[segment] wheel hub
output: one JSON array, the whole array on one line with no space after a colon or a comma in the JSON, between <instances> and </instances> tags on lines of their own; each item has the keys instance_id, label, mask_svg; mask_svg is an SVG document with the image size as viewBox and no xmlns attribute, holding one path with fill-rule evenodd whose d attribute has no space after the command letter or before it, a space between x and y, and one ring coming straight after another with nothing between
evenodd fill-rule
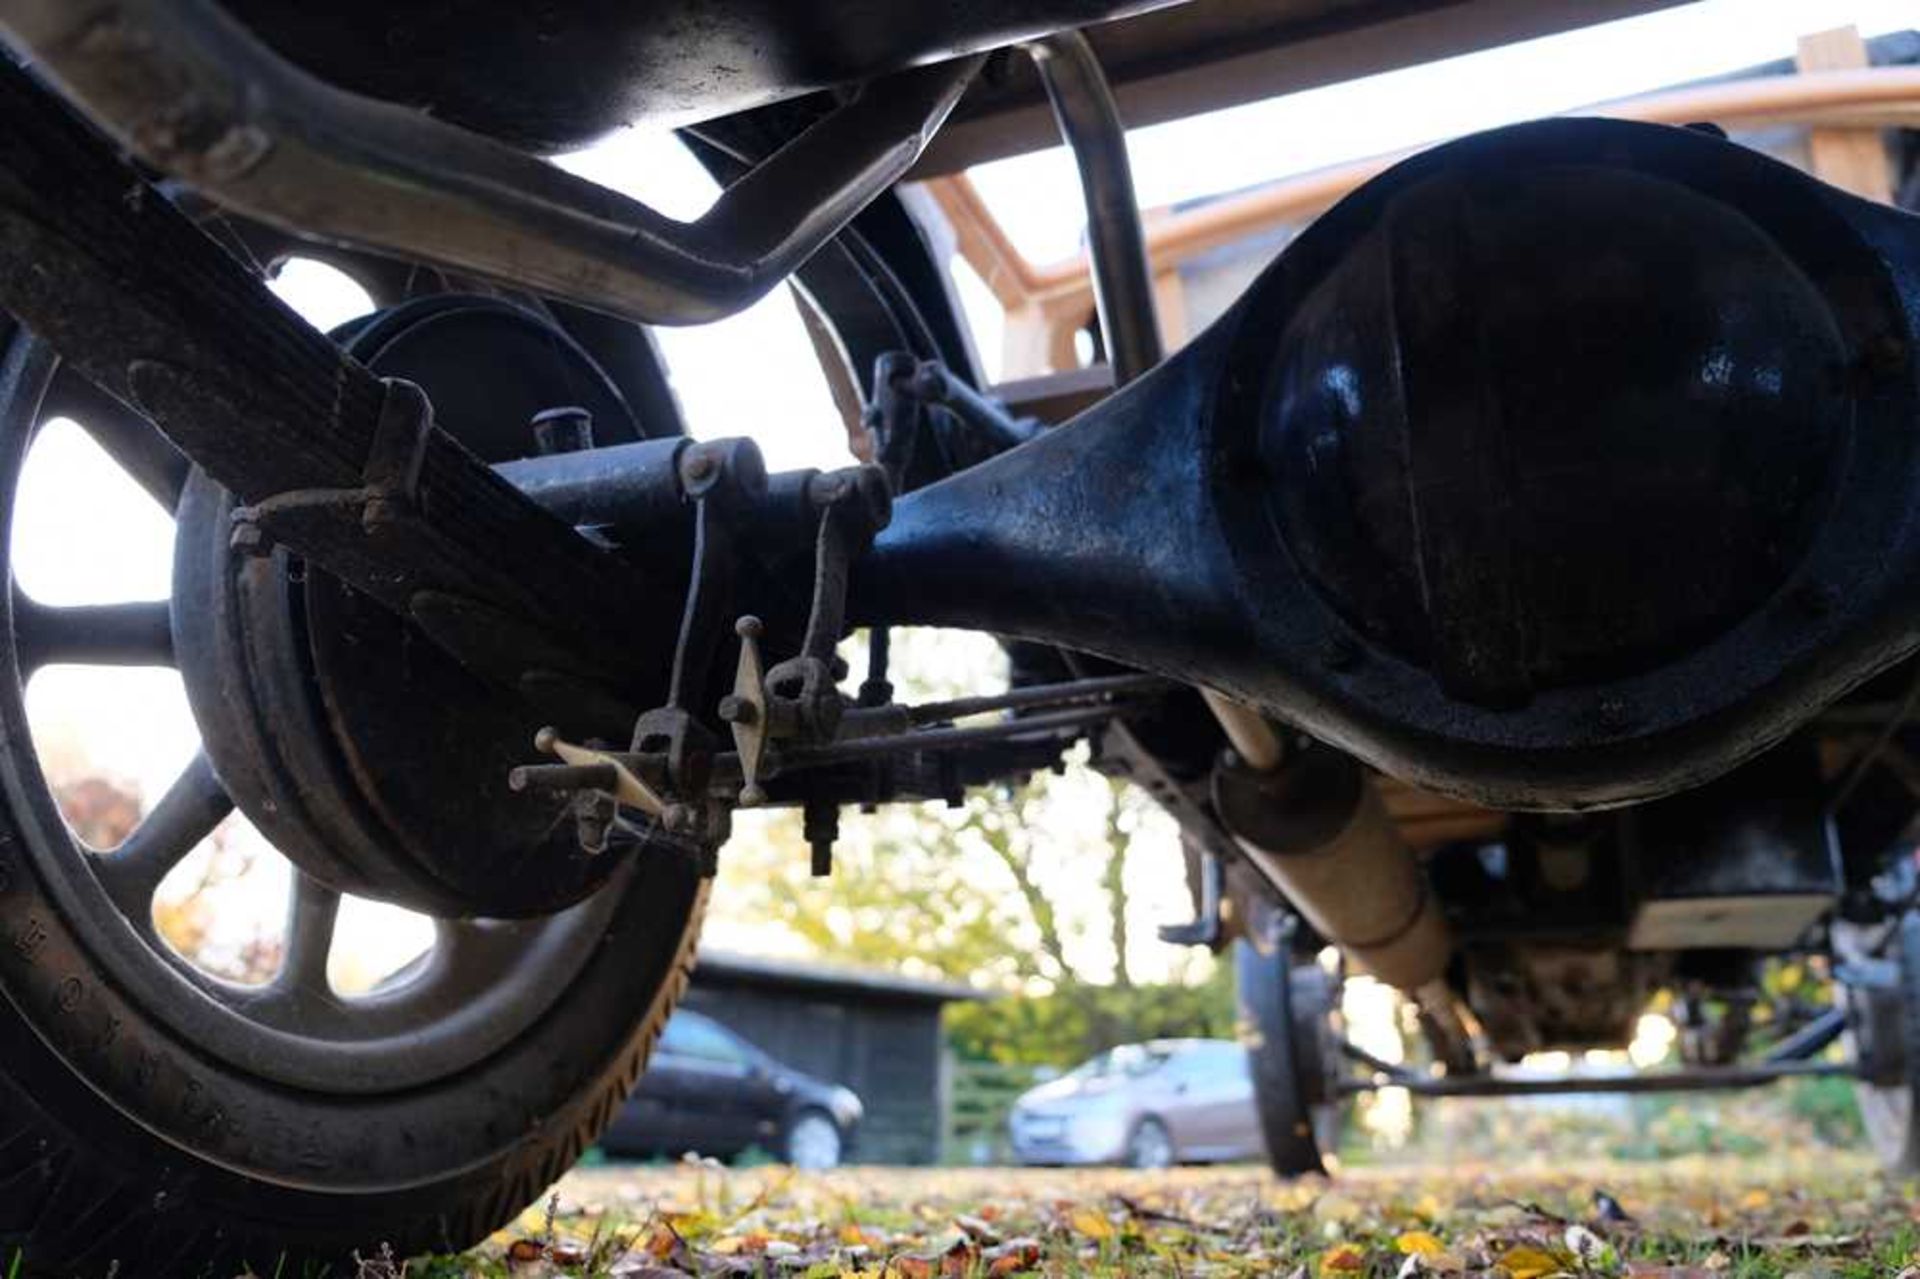
<instances>
[{"instance_id":1,"label":"wheel hub","mask_svg":"<svg viewBox=\"0 0 1920 1279\"><path fill-rule=\"evenodd\" d=\"M238 805L303 871L332 888L447 917L546 915L586 898L606 882L620 859L581 851L562 799L510 792L505 779L514 765L532 762L538 711L515 696L482 682L393 612L287 553L249 554L231 546L233 496L196 470L179 509L173 625L183 678L210 758ZM439 425L488 462L536 453L531 417L557 405L579 405L592 413L597 442L618 443L640 438L632 415L608 376L560 329L532 313L490 298L436 297L393 308L336 334L349 351L380 375L405 378L427 390Z\"/></svg>"}]
</instances>

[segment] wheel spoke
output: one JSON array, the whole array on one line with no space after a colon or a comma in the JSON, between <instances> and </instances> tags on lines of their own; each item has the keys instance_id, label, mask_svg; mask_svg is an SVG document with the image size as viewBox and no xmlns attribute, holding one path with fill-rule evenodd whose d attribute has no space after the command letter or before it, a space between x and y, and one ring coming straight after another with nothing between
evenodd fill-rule
<instances>
[{"instance_id":1,"label":"wheel spoke","mask_svg":"<svg viewBox=\"0 0 1920 1279\"><path fill-rule=\"evenodd\" d=\"M13 619L22 672L57 663L90 665L169 666L174 662L168 602L152 601L61 607L43 606L16 589L13 595Z\"/></svg>"},{"instance_id":2,"label":"wheel spoke","mask_svg":"<svg viewBox=\"0 0 1920 1279\"><path fill-rule=\"evenodd\" d=\"M340 904L340 893L303 873L296 871L287 924L284 958L280 972L272 984L276 993L290 996L328 992L327 970Z\"/></svg>"},{"instance_id":3,"label":"wheel spoke","mask_svg":"<svg viewBox=\"0 0 1920 1279\"><path fill-rule=\"evenodd\" d=\"M147 418L72 371L62 369L49 389L43 408L42 417L66 416L76 420L96 443L169 513L175 510L192 464Z\"/></svg>"},{"instance_id":4,"label":"wheel spoke","mask_svg":"<svg viewBox=\"0 0 1920 1279\"><path fill-rule=\"evenodd\" d=\"M234 810L232 802L204 754L198 754L119 849L94 857L94 872L113 901L141 929L148 927L154 893L163 879Z\"/></svg>"}]
</instances>

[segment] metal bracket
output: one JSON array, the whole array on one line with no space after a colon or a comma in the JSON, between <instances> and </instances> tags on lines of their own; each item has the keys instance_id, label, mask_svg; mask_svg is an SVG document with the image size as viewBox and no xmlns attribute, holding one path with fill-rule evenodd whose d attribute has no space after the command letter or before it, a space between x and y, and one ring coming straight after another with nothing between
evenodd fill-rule
<instances>
[{"instance_id":1,"label":"metal bracket","mask_svg":"<svg viewBox=\"0 0 1920 1279\"><path fill-rule=\"evenodd\" d=\"M297 489L275 495L253 505L234 509L230 545L243 554L264 554L272 549L276 526L310 523L313 518L354 517L368 534L419 509L422 476L428 444L436 429L431 403L420 387L402 379L382 379L385 393L363 465L361 487Z\"/></svg>"},{"instance_id":2,"label":"metal bracket","mask_svg":"<svg viewBox=\"0 0 1920 1279\"><path fill-rule=\"evenodd\" d=\"M566 780L585 783L586 788L605 791L621 804L656 817L664 817L668 801L633 770L625 755L563 740L552 727L540 729L535 738L535 749L560 759L566 767ZM541 786L551 778L561 777L560 772L538 766L517 768L508 777L515 790Z\"/></svg>"},{"instance_id":3,"label":"metal bracket","mask_svg":"<svg viewBox=\"0 0 1920 1279\"><path fill-rule=\"evenodd\" d=\"M821 474L810 484L809 499L819 512L815 546L813 592L808 624L799 654L774 666L766 675L767 700L784 708L779 714L790 720L791 733L817 744L834 740L845 703L837 688L835 648L845 628L846 604L851 561L891 519L891 488L883 468L870 465Z\"/></svg>"},{"instance_id":4,"label":"metal bracket","mask_svg":"<svg viewBox=\"0 0 1920 1279\"><path fill-rule=\"evenodd\" d=\"M740 806L749 807L766 803L766 793L759 783L761 770L772 734L773 706L766 691L764 666L759 644L764 627L758 618L747 616L739 619L735 627L740 643L733 693L721 701L719 717L729 725L739 762L741 786L736 799Z\"/></svg>"},{"instance_id":5,"label":"metal bracket","mask_svg":"<svg viewBox=\"0 0 1920 1279\"><path fill-rule=\"evenodd\" d=\"M1166 944L1216 948L1223 934L1222 904L1224 897L1225 871L1220 858L1203 848L1196 850L1199 861L1200 899L1194 920L1185 923L1160 926L1159 939Z\"/></svg>"}]
</instances>

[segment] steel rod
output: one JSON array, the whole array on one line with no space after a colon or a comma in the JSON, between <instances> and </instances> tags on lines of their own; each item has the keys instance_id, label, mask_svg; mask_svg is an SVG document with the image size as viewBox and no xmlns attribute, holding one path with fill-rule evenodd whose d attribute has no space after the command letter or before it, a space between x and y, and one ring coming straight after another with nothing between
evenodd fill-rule
<instances>
[{"instance_id":1,"label":"steel rod","mask_svg":"<svg viewBox=\"0 0 1920 1279\"><path fill-rule=\"evenodd\" d=\"M1765 1054L1763 1061L1770 1063L1801 1061L1809 1059L1838 1040L1846 1030L1846 1011L1840 1008L1833 1008L1819 1015L1781 1041Z\"/></svg>"},{"instance_id":2,"label":"steel rod","mask_svg":"<svg viewBox=\"0 0 1920 1279\"><path fill-rule=\"evenodd\" d=\"M1398 1076L1384 1080L1340 1080L1339 1089L1343 1094L1365 1093L1383 1087L1403 1087L1417 1096L1438 1097L1558 1095L1588 1093L1643 1093L1718 1090L1760 1086L1784 1078L1808 1076L1851 1076L1857 1072L1853 1063L1783 1061L1763 1064L1654 1071L1631 1074L1596 1076L1569 1075L1544 1078L1480 1075L1453 1077Z\"/></svg>"},{"instance_id":3,"label":"steel rod","mask_svg":"<svg viewBox=\"0 0 1920 1279\"><path fill-rule=\"evenodd\" d=\"M950 748L1044 733L1058 733L1104 723L1125 712L1126 708L1115 704L1071 709L970 728L932 728L905 734L859 739L827 746L785 752L774 757L769 777L798 769L925 750Z\"/></svg>"},{"instance_id":4,"label":"steel rod","mask_svg":"<svg viewBox=\"0 0 1920 1279\"><path fill-rule=\"evenodd\" d=\"M740 311L779 283L908 170L970 82L984 58L966 57L878 79L738 181L696 222L682 223L514 148L415 111L338 90L291 65L210 0L0 0L0 24L9 43L47 73L115 140L148 163L230 208L294 233L360 246L496 280L650 323L701 323Z\"/></svg>"},{"instance_id":5,"label":"steel rod","mask_svg":"<svg viewBox=\"0 0 1920 1279\"><path fill-rule=\"evenodd\" d=\"M1385 1077L1388 1083L1397 1084L1416 1078L1404 1065L1387 1062L1350 1041L1342 1041L1340 1048L1343 1055L1372 1072Z\"/></svg>"},{"instance_id":6,"label":"steel rod","mask_svg":"<svg viewBox=\"0 0 1920 1279\"><path fill-rule=\"evenodd\" d=\"M1124 125L1108 80L1087 39L1077 31L1068 31L1026 44L1044 85L1061 132L1078 165L1086 211L1090 267L1095 304L1117 390L1158 364L1164 356L1146 242L1128 157ZM1203 697L1237 754L1255 771L1269 771L1282 763L1283 751L1279 736L1260 714L1210 689L1201 689Z\"/></svg>"},{"instance_id":7,"label":"steel rod","mask_svg":"<svg viewBox=\"0 0 1920 1279\"><path fill-rule=\"evenodd\" d=\"M1088 221L1088 238L1096 308L1116 386L1123 386L1157 364L1163 356L1143 231L1126 146L1125 132L1111 88L1089 43L1078 31L1068 31L1026 44L1047 93L1057 122L1078 166Z\"/></svg>"},{"instance_id":8,"label":"steel rod","mask_svg":"<svg viewBox=\"0 0 1920 1279\"><path fill-rule=\"evenodd\" d=\"M916 725L934 724L988 712L1066 705L1120 695L1160 692L1180 687L1176 682L1157 675L1131 674L1069 681L1013 689L1003 693L989 694L917 705L907 708L909 720Z\"/></svg>"}]
</instances>

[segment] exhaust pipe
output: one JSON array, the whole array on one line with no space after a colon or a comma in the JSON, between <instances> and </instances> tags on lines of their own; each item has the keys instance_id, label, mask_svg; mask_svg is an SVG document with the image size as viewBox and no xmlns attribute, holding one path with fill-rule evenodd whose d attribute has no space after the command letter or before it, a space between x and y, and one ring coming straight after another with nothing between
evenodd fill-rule
<instances>
[{"instance_id":1,"label":"exhaust pipe","mask_svg":"<svg viewBox=\"0 0 1920 1279\"><path fill-rule=\"evenodd\" d=\"M1451 933L1424 872L1363 769L1349 757L1325 748L1308 748L1271 771L1257 771L1234 761L1219 766L1213 777L1213 799L1220 818L1254 867L1277 887L1320 936L1336 946L1362 971L1412 995L1441 979L1451 954Z\"/></svg>"}]
</instances>

